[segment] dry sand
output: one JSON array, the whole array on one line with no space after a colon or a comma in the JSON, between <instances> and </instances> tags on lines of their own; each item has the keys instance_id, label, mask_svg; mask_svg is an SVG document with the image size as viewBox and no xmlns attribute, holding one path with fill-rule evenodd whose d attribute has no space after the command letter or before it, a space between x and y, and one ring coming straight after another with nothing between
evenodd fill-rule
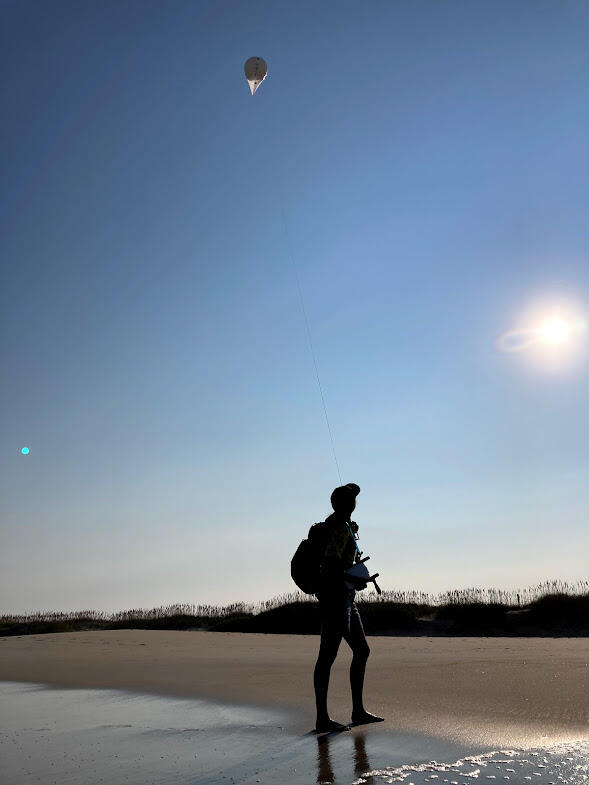
<instances>
[{"instance_id":1,"label":"dry sand","mask_svg":"<svg viewBox=\"0 0 589 785\"><path fill-rule=\"evenodd\" d=\"M410 730L478 744L532 745L556 741L586 739L589 735L589 639L567 638L453 638L371 637L365 689L366 708L387 718L385 723L373 727L382 730ZM80 632L0 638L0 680L44 683L56 686L115 688L166 695L207 698L228 702L292 710L292 730L310 730L314 722L312 672L319 642L318 636L277 635L175 631L122 630ZM348 668L352 654L344 643L333 670L330 688L330 712L338 721L349 722L350 704Z\"/></svg>"}]
</instances>

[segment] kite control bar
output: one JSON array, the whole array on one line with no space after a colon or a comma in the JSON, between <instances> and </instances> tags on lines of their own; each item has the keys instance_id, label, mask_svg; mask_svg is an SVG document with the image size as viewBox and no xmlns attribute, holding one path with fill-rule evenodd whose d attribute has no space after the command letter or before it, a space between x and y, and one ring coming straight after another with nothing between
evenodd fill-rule
<instances>
[{"instance_id":1,"label":"kite control bar","mask_svg":"<svg viewBox=\"0 0 589 785\"><path fill-rule=\"evenodd\" d=\"M345 571L345 575L348 576L354 581L365 583L373 582L376 591L379 595L382 593L380 588L376 582L376 578L379 577L379 573L372 574L371 576L365 564L370 558L369 556L355 563L352 567Z\"/></svg>"},{"instance_id":2,"label":"kite control bar","mask_svg":"<svg viewBox=\"0 0 589 785\"><path fill-rule=\"evenodd\" d=\"M371 558L368 556L360 559L350 568L343 573L352 579L352 583L355 581L365 583L372 582L378 595L381 595L382 591L376 582L376 578L379 577L379 572L371 575L364 563ZM349 522L348 523L348 527L354 543L359 558L362 554L356 542L356 538Z\"/></svg>"}]
</instances>

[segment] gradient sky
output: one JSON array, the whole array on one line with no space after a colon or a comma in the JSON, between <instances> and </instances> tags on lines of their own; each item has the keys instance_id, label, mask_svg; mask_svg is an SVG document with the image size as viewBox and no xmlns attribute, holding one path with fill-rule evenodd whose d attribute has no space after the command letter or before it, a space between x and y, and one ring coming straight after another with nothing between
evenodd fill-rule
<instances>
[{"instance_id":1,"label":"gradient sky","mask_svg":"<svg viewBox=\"0 0 589 785\"><path fill-rule=\"evenodd\" d=\"M362 486L355 518L383 588L519 587L554 578L587 578L589 491L588 361L583 353L571 367L549 372L519 354L498 353L495 340L537 304L563 302L586 314L589 307L589 103L589 4L557 1L265 2L123 0L30 2L0 1L2 329L1 612L149 607L176 602L252 601L290 590L289 558L311 523L328 515L330 491L339 484L306 335L288 237L301 283L343 479ZM253 54L267 58L270 75L253 99L243 76L243 61Z\"/></svg>"}]
</instances>

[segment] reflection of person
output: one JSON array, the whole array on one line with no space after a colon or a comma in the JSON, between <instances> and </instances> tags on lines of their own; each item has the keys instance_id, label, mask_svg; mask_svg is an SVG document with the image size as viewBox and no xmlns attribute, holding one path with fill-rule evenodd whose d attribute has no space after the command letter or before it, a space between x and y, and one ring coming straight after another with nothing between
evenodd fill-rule
<instances>
[{"instance_id":1,"label":"reflection of person","mask_svg":"<svg viewBox=\"0 0 589 785\"><path fill-rule=\"evenodd\" d=\"M362 778L365 785L372 785L373 781L373 776L364 776L369 772L370 768L365 745L365 737L361 732L354 736L354 770L356 779L363 777Z\"/></svg>"},{"instance_id":2,"label":"reflection of person","mask_svg":"<svg viewBox=\"0 0 589 785\"><path fill-rule=\"evenodd\" d=\"M317 784L322 785L335 782L335 778L329 753L329 735L318 736L317 779Z\"/></svg>"},{"instance_id":3,"label":"reflection of person","mask_svg":"<svg viewBox=\"0 0 589 785\"><path fill-rule=\"evenodd\" d=\"M332 765L329 748L329 734L325 734L317 737L318 746L317 763L317 783L320 785L328 785L335 782L335 776ZM364 776L369 772L370 767L366 750L364 734L360 733L354 736L354 774L357 779L362 778L365 785L373 785L373 780L372 776Z\"/></svg>"},{"instance_id":4,"label":"reflection of person","mask_svg":"<svg viewBox=\"0 0 589 785\"><path fill-rule=\"evenodd\" d=\"M349 518L356 506L356 498L360 491L359 485L352 483L334 489L330 498L334 512L322 523L312 527L308 536L316 544L321 555L319 588L316 594L319 601L321 622L321 639L319 653L314 672L314 683L317 713L316 732L343 730L348 727L330 719L327 708L327 696L331 669L343 637L352 649L353 655L350 671L350 682L353 702L352 723L359 724L382 721L382 719L366 711L363 705L363 686L366 663L370 650L366 640L359 612L355 603L355 588L348 588L344 574L359 558L351 528L355 535L359 526ZM359 589L366 588L366 583L361 582L355 586Z\"/></svg>"}]
</instances>

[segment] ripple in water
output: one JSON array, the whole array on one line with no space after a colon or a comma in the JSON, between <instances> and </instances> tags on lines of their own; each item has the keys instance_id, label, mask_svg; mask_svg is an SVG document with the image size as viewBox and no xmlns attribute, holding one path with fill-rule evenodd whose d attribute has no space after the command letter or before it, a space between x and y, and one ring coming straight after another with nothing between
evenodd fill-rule
<instances>
[{"instance_id":1,"label":"ripple in water","mask_svg":"<svg viewBox=\"0 0 589 785\"><path fill-rule=\"evenodd\" d=\"M530 785L534 783L541 785L589 785L589 741L556 745L550 748L539 748L527 750L502 750L464 757L452 763L442 763L435 761L419 764L409 764L370 771L358 778L352 785L376 785L380 783L392 783L403 782L407 785L422 785L427 782L436 785L473 785L474 780L496 780L508 785Z\"/></svg>"}]
</instances>

